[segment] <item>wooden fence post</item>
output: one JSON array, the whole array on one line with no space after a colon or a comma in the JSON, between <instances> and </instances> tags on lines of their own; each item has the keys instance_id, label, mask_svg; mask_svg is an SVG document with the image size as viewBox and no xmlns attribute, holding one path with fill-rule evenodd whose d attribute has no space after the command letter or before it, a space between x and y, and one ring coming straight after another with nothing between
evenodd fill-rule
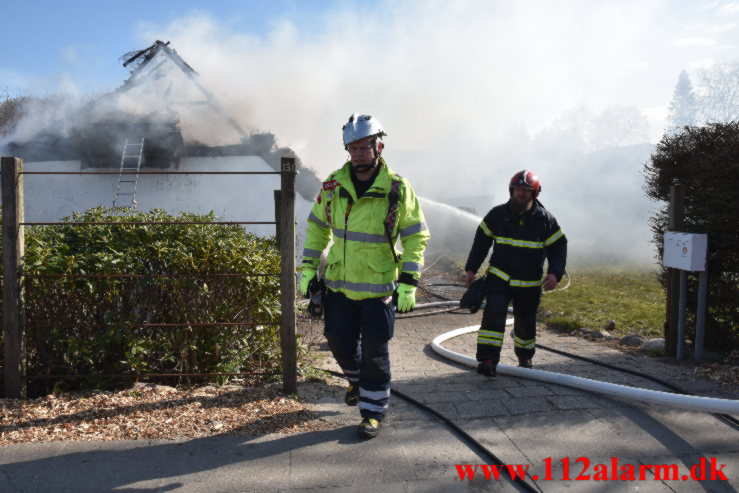
<instances>
[{"instance_id":1,"label":"wooden fence post","mask_svg":"<svg viewBox=\"0 0 739 493\"><path fill-rule=\"evenodd\" d=\"M279 245L281 257L281 305L282 309L281 330L281 338L283 377L283 392L290 394L297 393L297 369L296 320L295 300L296 294L295 259L295 178L296 174L295 159L283 157L281 161L281 186L278 227L279 233Z\"/></svg>"},{"instance_id":2,"label":"wooden fence post","mask_svg":"<svg viewBox=\"0 0 739 493\"><path fill-rule=\"evenodd\" d=\"M18 224L24 222L23 187L23 162L20 158L2 157L1 162L3 263L3 324L4 364L3 371L5 396L12 398L27 398L26 374L25 327L24 295L21 280L24 251L24 227Z\"/></svg>"},{"instance_id":3,"label":"wooden fence post","mask_svg":"<svg viewBox=\"0 0 739 493\"><path fill-rule=\"evenodd\" d=\"M679 315L680 281L680 274L679 269L667 268L667 293L665 335L665 354L668 356L676 357L678 340L677 335ZM681 185L671 185L670 190L669 221L668 226L668 231L678 231L683 228L684 212L684 193Z\"/></svg>"},{"instance_id":4,"label":"wooden fence post","mask_svg":"<svg viewBox=\"0 0 739 493\"><path fill-rule=\"evenodd\" d=\"M279 249L280 241L280 214L281 206L280 208L281 202L281 190L274 190L273 194L275 209L275 216L276 226L275 239Z\"/></svg>"}]
</instances>

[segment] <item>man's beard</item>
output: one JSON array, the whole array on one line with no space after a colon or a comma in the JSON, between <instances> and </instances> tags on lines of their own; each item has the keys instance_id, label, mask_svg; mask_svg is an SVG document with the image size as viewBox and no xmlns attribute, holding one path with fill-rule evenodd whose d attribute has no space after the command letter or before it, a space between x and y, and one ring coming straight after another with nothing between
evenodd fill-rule
<instances>
[{"instance_id":1,"label":"man's beard","mask_svg":"<svg viewBox=\"0 0 739 493\"><path fill-rule=\"evenodd\" d=\"M367 164L361 164L353 165L352 168L355 173L363 173L367 172L371 170L375 167L377 163L374 159L371 163Z\"/></svg>"},{"instance_id":2,"label":"man's beard","mask_svg":"<svg viewBox=\"0 0 739 493\"><path fill-rule=\"evenodd\" d=\"M510 202L510 206L512 210L515 214L520 214L527 210L531 201L519 201L514 198L512 198Z\"/></svg>"}]
</instances>

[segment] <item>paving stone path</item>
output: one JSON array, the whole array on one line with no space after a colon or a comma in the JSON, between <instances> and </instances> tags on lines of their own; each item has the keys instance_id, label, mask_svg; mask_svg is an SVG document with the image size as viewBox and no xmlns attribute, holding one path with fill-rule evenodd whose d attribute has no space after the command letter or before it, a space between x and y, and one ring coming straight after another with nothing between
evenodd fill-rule
<instances>
[{"instance_id":1,"label":"paving stone path","mask_svg":"<svg viewBox=\"0 0 739 493\"><path fill-rule=\"evenodd\" d=\"M398 320L391 348L393 387L447 416L508 464L528 464L531 471L544 477L546 458L552 459L551 475L553 479L563 477L564 460L569 459L571 480L538 481L543 491L560 491L564 488L574 491L735 491L739 484L739 431L709 414L613 398L559 385L502 375L492 379L476 374L473 369L449 361L430 350L430 340L450 329L480 324L478 315L448 314ZM739 399L739 389L722 387L711 381L693 376L691 364L677 364L644 355L626 353L597 342L540 328L536 341L546 346L658 377L698 395ZM722 472L729 478L729 482L713 481L658 480L602 482L574 480L587 459L590 464L586 472L594 475L596 464L642 465L661 464L677 466L680 477L703 458L726 465ZM669 390L655 382L539 349L534 359L535 368L613 383L664 391ZM392 397L385 433L400 431L418 422L434 419L397 397ZM427 463L420 473L446 483L455 462L438 449L438 460ZM474 358L476 333L471 333L448 340L442 345L451 350ZM501 363L515 366L517 362L508 328L506 334ZM356 419L356 412L341 414L348 423ZM328 357L326 367L337 368Z\"/></svg>"}]
</instances>

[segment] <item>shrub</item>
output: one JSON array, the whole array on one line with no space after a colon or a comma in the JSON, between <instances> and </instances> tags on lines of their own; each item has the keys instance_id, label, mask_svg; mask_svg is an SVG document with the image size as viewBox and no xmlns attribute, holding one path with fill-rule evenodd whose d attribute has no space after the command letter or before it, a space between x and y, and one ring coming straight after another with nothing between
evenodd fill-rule
<instances>
[{"instance_id":1,"label":"shrub","mask_svg":"<svg viewBox=\"0 0 739 493\"><path fill-rule=\"evenodd\" d=\"M668 206L670 185L682 184L685 197L685 209L684 232L709 234L709 247L707 269L709 283L705 342L708 349L728 352L739 345L739 251L736 247L736 228L739 223L739 210L736 199L736 191L739 186L739 121L724 124L716 123L701 127L683 127L682 132L674 135L665 135L645 166L646 181L645 190L650 198L666 203L651 219L651 227L660 260L663 252L663 234L668 228ZM691 323L686 324L686 331L693 337L697 294L697 282L691 275L688 285L688 309ZM666 274L664 268L659 278L666 287Z\"/></svg>"},{"instance_id":2,"label":"shrub","mask_svg":"<svg viewBox=\"0 0 739 493\"><path fill-rule=\"evenodd\" d=\"M280 257L274 238L264 239L248 233L240 225L92 225L31 226L26 232L25 274L135 274L139 278L26 277L26 301L28 374L71 374L94 375L129 373L181 373L278 372L280 365L279 325L265 325L280 320L279 276L245 277L208 277L217 273L280 273ZM175 217L157 209L147 213L99 207L65 218L65 222L124 222L215 221L213 213L206 215L183 213ZM161 324L191 324L193 325L143 327L136 324ZM102 386L104 379L86 380L87 385ZM254 325L222 326L217 322L235 322Z\"/></svg>"}]
</instances>

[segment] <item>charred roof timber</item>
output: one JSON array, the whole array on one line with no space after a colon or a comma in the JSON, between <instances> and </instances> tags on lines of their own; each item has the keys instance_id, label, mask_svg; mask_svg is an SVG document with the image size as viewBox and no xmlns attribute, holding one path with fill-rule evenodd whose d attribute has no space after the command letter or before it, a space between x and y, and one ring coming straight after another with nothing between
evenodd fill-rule
<instances>
[{"instance_id":1,"label":"charred roof timber","mask_svg":"<svg viewBox=\"0 0 739 493\"><path fill-rule=\"evenodd\" d=\"M147 167L166 168L172 165L177 166L184 151L184 140L180 131L179 120L174 111L170 110L141 117L118 111L105 113L103 118L99 119L92 118L74 134L80 150L80 158L83 168L109 168L117 166L125 142L145 140L142 166ZM223 118L237 132L243 143L249 138L235 120L225 113L214 97L197 79L197 72L164 42L157 40L150 46L142 50L127 53L121 57L124 67L133 67L129 77L122 86L93 103L93 106L104 106L104 101L116 98L158 76L158 69L169 60L184 73L190 81L204 97L203 101L171 102L169 104L202 104L208 106ZM90 108L90 114L94 114L94 108ZM154 60L158 64L150 66Z\"/></svg>"},{"instance_id":2,"label":"charred roof timber","mask_svg":"<svg viewBox=\"0 0 739 493\"><path fill-rule=\"evenodd\" d=\"M233 118L226 113L213 96L197 79L197 72L178 55L175 50L169 48L169 42L165 43L157 39L154 44L143 50L126 54L123 58L126 58L123 63L124 68L132 64L138 64L132 71L131 76L125 82L121 88L116 91L119 94L126 91L132 87L141 83L138 79L144 70L157 54L162 53L172 61L190 80L204 96L207 100L192 102L189 104L207 104L224 118L234 129L243 140L247 140L247 136L244 131ZM147 73L144 78L156 72L157 67ZM160 65L165 62L163 60Z\"/></svg>"},{"instance_id":3,"label":"charred roof timber","mask_svg":"<svg viewBox=\"0 0 739 493\"><path fill-rule=\"evenodd\" d=\"M225 112L212 95L198 82L198 73L164 42L157 40L148 48L127 53L121 57L122 65L131 68L131 74L119 88L91 102L72 119L77 122L66 126L72 130L64 135L56 129L64 125L49 125L27 141L7 143L8 154L21 157L27 161L80 160L82 168L120 168L125 142L134 143L145 140L141 167L165 168L178 165L180 158L191 156L233 156L238 155L261 156L272 169L279 170L281 157L295 154L288 148L279 147L274 135L268 132L246 135L242 128ZM211 146L192 140L185 143L180 128L180 120L176 112L169 107L159 112L142 115L122 110L114 103L118 97L132 90L160 77L159 70L168 60L175 64L204 98L190 102L169 101L170 106L177 104L198 104L211 108L235 130L240 138L239 144ZM315 191L320 185L320 180L312 170L304 168L299 158L295 156L303 177L297 184L298 191L305 199L312 200Z\"/></svg>"}]
</instances>

